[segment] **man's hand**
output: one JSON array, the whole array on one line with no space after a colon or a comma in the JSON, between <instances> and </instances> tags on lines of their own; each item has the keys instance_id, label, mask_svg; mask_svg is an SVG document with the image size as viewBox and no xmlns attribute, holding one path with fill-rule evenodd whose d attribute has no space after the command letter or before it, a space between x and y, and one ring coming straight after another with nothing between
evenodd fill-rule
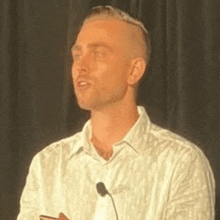
<instances>
[{"instance_id":1,"label":"man's hand","mask_svg":"<svg viewBox=\"0 0 220 220\"><path fill-rule=\"evenodd\" d=\"M59 213L59 220L69 220L63 213Z\"/></svg>"}]
</instances>

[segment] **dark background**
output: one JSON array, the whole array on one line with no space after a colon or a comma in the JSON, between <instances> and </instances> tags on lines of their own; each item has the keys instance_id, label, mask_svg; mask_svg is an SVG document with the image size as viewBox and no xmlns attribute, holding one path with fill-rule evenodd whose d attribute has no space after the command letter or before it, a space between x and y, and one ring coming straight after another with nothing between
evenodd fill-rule
<instances>
[{"instance_id":1,"label":"dark background","mask_svg":"<svg viewBox=\"0 0 220 220\"><path fill-rule=\"evenodd\" d=\"M40 150L50 143L79 131L89 116L77 107L74 99L69 71L71 60L69 56L69 46L75 37L78 26L86 11L93 6L101 4L108 4L119 7L137 17L141 18L149 31L151 37L153 50L148 73L141 85L139 92L139 104L145 106L152 121L185 137L200 146L210 161L215 176L217 201L216 207L217 217L220 210L219 204L220 190L220 125L219 121L220 105L220 25L219 0L116 0L109 1L96 0L1 0L0 7L0 159L0 220L14 220L19 210L19 199L32 157Z\"/></svg>"}]
</instances>

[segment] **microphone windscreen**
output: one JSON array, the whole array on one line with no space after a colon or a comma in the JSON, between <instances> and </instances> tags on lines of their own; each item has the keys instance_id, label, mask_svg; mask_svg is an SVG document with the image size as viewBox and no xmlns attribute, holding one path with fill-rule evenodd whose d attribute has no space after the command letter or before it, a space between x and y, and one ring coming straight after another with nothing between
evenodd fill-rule
<instances>
[{"instance_id":1,"label":"microphone windscreen","mask_svg":"<svg viewBox=\"0 0 220 220\"><path fill-rule=\"evenodd\" d=\"M104 197L106 194L109 194L103 182L100 182L96 184L96 187L99 194Z\"/></svg>"}]
</instances>

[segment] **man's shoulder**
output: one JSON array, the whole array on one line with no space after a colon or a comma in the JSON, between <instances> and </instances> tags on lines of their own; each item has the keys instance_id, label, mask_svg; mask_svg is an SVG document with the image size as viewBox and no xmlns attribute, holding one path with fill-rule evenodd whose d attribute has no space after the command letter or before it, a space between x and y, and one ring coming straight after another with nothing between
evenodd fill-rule
<instances>
[{"instance_id":1,"label":"man's shoulder","mask_svg":"<svg viewBox=\"0 0 220 220\"><path fill-rule=\"evenodd\" d=\"M188 140L180 135L168 129L164 128L161 127L157 125L152 123L151 126L150 135L151 133L151 138L157 139L159 141L169 141L173 142L174 141L179 144L187 144L191 145L192 143Z\"/></svg>"},{"instance_id":2,"label":"man's shoulder","mask_svg":"<svg viewBox=\"0 0 220 220\"><path fill-rule=\"evenodd\" d=\"M149 137L149 141L155 148L155 150L160 151L168 151L173 154L177 156L178 154L181 158L181 156L186 155L194 157L204 157L204 153L203 153L202 149L195 144L180 135L173 132L167 129L161 127L154 124L152 124Z\"/></svg>"},{"instance_id":3,"label":"man's shoulder","mask_svg":"<svg viewBox=\"0 0 220 220\"><path fill-rule=\"evenodd\" d=\"M69 157L71 153L78 150L81 145L82 136L82 132L79 132L73 135L62 139L58 141L52 143L44 148L34 156L37 158L41 160L41 161L54 160L59 157L60 159L61 155L63 159L67 158Z\"/></svg>"}]
</instances>

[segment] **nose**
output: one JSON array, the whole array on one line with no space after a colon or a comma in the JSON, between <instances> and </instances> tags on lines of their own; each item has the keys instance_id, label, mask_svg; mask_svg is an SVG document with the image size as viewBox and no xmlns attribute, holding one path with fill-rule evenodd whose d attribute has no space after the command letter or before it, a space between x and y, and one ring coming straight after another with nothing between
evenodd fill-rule
<instances>
[{"instance_id":1,"label":"nose","mask_svg":"<svg viewBox=\"0 0 220 220\"><path fill-rule=\"evenodd\" d=\"M91 59L88 54L86 55L82 55L73 62L73 70L72 68L73 73L79 75L83 75L88 74L91 64Z\"/></svg>"}]
</instances>

